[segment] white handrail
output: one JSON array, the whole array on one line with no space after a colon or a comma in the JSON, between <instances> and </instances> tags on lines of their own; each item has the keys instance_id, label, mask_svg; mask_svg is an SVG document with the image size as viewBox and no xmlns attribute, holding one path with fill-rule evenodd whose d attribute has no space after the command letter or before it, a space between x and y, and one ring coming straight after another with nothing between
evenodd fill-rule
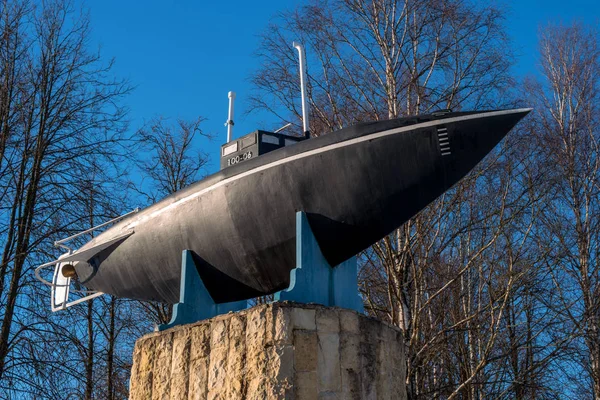
<instances>
[{"instance_id":1,"label":"white handrail","mask_svg":"<svg viewBox=\"0 0 600 400\"><path fill-rule=\"evenodd\" d=\"M282 131L292 125L292 123L287 123L287 124L278 129L274 131L274 133L278 133Z\"/></svg>"},{"instance_id":2,"label":"white handrail","mask_svg":"<svg viewBox=\"0 0 600 400\"><path fill-rule=\"evenodd\" d=\"M42 264L35 268L34 273L36 278L42 283L51 287L51 310L54 312L75 305L102 295L104 292L81 290L72 290L72 291L88 295L70 302L68 301L69 293L71 292L70 287L71 278L67 278L66 283L57 283L58 274L62 275L61 266L61 260L73 254L74 250L64 244L69 241L98 229L119 221L132 214L139 212L139 207L132 211L91 228L68 237L54 242L54 246L64 248L69 251L62 255L56 260ZM52 282L45 279L41 276L41 270L54 265L54 274ZM64 299L57 305L55 295L56 288L67 288L64 291Z\"/></svg>"},{"instance_id":3,"label":"white handrail","mask_svg":"<svg viewBox=\"0 0 600 400\"><path fill-rule=\"evenodd\" d=\"M72 250L68 247L62 244L78 237L91 232L108 225L116 222L132 214L139 212L139 207L127 213L103 223L91 228L78 233L63 239L54 242L54 246L58 247L62 247L67 249L71 251Z\"/></svg>"}]
</instances>

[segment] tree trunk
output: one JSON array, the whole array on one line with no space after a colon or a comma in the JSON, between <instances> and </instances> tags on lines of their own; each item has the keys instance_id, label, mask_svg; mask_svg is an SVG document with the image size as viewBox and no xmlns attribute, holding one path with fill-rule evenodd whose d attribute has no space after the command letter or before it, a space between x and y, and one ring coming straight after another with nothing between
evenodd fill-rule
<instances>
[{"instance_id":1,"label":"tree trunk","mask_svg":"<svg viewBox=\"0 0 600 400\"><path fill-rule=\"evenodd\" d=\"M113 296L111 296L109 306L109 330L108 334L107 365L107 390L108 400L114 400L114 350L116 338L115 335L115 312L116 298Z\"/></svg>"},{"instance_id":2,"label":"tree trunk","mask_svg":"<svg viewBox=\"0 0 600 400\"><path fill-rule=\"evenodd\" d=\"M92 299L87 302L87 311L86 315L87 329L87 336L88 338L86 352L86 358L84 363L85 369L85 392L84 396L85 400L92 400L93 398L94 383L93 379L94 371L95 335L94 337L93 309L94 299Z\"/></svg>"}]
</instances>

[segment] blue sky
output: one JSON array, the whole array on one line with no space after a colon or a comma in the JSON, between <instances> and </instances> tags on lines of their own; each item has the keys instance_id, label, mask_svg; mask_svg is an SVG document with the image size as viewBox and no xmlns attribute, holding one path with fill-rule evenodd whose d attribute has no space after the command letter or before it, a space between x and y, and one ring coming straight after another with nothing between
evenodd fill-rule
<instances>
[{"instance_id":1,"label":"blue sky","mask_svg":"<svg viewBox=\"0 0 600 400\"><path fill-rule=\"evenodd\" d=\"M258 34L265 29L276 13L304 4L304 0L276 1L248 1L234 0L217 2L200 0L150 0L141 2L104 0L86 3L91 15L92 42L101 46L104 58L114 57L116 62L114 71L117 76L129 79L136 88L126 101L130 109L131 130L139 128L144 121L156 116L191 118L202 116L206 118L203 129L220 137L205 146L212 159L210 173L218 169L218 148L225 139L225 128L223 124L227 116L227 91L232 90L237 93L234 137L268 125L268 114L244 115L248 108L247 97L251 88L248 79L252 71L258 67L258 60L253 54L258 46ZM539 26L551 22L568 22L577 20L596 25L600 20L600 0L541 1L525 0L505 0L509 8L507 30L513 42L518 61L514 72L521 75L535 72L537 31Z\"/></svg>"}]
</instances>

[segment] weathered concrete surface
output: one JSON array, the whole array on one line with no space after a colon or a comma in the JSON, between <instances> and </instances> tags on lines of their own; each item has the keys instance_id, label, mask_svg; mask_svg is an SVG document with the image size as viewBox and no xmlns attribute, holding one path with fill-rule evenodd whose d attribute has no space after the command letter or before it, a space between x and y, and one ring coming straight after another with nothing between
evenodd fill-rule
<instances>
[{"instance_id":1,"label":"weathered concrete surface","mask_svg":"<svg viewBox=\"0 0 600 400\"><path fill-rule=\"evenodd\" d=\"M256 400L273 399L314 400L321 399L379 399L402 400L406 398L404 348L401 332L391 326L348 310L320 306L282 302L257 306L250 309L144 336L138 340L135 346L130 387L130 400L169 399L251 399Z\"/></svg>"}]
</instances>

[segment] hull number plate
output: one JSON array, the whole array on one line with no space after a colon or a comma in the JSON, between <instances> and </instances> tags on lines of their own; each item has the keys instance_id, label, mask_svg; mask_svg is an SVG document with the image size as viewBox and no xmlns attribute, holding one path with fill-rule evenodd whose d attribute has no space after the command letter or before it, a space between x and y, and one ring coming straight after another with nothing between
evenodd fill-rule
<instances>
[{"instance_id":1,"label":"hull number plate","mask_svg":"<svg viewBox=\"0 0 600 400\"><path fill-rule=\"evenodd\" d=\"M230 166L234 165L252 158L253 154L251 151L234 156L236 157L232 157L227 160L227 165Z\"/></svg>"}]
</instances>

